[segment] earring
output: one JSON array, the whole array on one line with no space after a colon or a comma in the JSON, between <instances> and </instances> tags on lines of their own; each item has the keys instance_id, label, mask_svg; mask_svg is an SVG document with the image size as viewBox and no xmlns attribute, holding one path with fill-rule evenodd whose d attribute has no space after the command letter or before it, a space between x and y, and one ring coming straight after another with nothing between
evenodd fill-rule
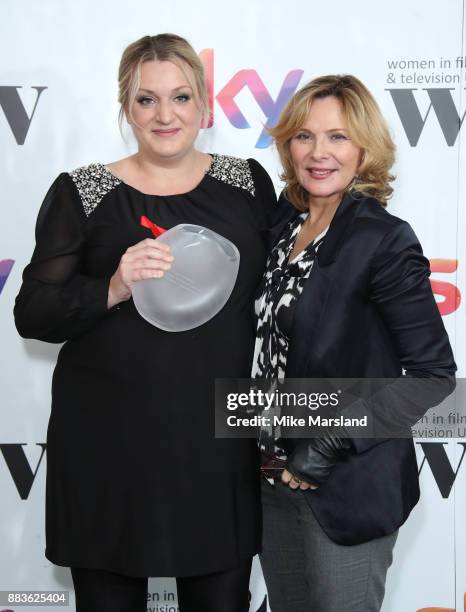
<instances>
[{"instance_id":1,"label":"earring","mask_svg":"<svg viewBox=\"0 0 466 612\"><path fill-rule=\"evenodd\" d=\"M361 181L361 179L359 175L355 175L353 178L353 179L347 188L347 191L351 192L356 190L357 186Z\"/></svg>"}]
</instances>

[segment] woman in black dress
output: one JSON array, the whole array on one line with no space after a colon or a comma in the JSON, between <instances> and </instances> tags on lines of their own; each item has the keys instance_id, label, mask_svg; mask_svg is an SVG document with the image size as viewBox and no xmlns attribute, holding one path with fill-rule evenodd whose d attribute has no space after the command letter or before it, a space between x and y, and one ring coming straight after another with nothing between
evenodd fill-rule
<instances>
[{"instance_id":1,"label":"woman in black dress","mask_svg":"<svg viewBox=\"0 0 466 612\"><path fill-rule=\"evenodd\" d=\"M131 125L138 144L138 153L110 165L95 163L61 175L53 183L40 210L36 230L36 246L31 262L26 268L15 308L16 326L23 337L63 343L53 377L52 409L47 438L46 557L54 563L71 567L78 611L145 611L148 576L176 576L180 611L240 612L248 609L247 597L251 559L259 549L260 512L255 443L251 440L215 440L213 420L214 379L248 377L254 338L251 302L265 263L264 240L268 212L276 197L269 176L256 161L201 153L193 146L202 122L209 114L202 64L190 45L177 35L145 36L125 49L120 66L119 79L121 111ZM131 298L131 284L140 279L161 277L174 261L167 247L154 240L149 229L141 225L141 216L166 229L184 222L206 226L231 240L241 252L240 270L232 295L221 312L204 325L186 332L169 333L152 326L139 316Z\"/></svg>"}]
</instances>

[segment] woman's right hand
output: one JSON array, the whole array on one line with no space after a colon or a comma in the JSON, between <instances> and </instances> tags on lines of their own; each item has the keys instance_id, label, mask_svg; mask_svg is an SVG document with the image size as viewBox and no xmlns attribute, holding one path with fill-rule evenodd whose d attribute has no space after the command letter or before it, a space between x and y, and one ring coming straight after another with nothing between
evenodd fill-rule
<instances>
[{"instance_id":1,"label":"woman's right hand","mask_svg":"<svg viewBox=\"0 0 466 612\"><path fill-rule=\"evenodd\" d=\"M174 258L170 253L170 247L158 239L146 238L135 245L128 248L121 258L118 268L111 278L109 286L108 299L108 309L121 302L128 300L131 296L132 292L132 284L136 281L152 278L159 278L163 276L164 272L169 269Z\"/></svg>"}]
</instances>

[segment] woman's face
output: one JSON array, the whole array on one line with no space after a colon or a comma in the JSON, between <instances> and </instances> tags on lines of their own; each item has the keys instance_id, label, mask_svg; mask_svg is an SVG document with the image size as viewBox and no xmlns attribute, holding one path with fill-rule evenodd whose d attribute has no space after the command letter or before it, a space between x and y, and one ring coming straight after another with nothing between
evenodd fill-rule
<instances>
[{"instance_id":1,"label":"woman's face","mask_svg":"<svg viewBox=\"0 0 466 612\"><path fill-rule=\"evenodd\" d=\"M193 90L182 70L172 62L155 60L144 62L141 67L141 78L140 85L131 109L131 114L128 118L139 145L139 151L152 157L161 158L166 161L183 157L193 150L194 142L199 132L202 116L195 99Z\"/></svg>"},{"instance_id":2,"label":"woman's face","mask_svg":"<svg viewBox=\"0 0 466 612\"><path fill-rule=\"evenodd\" d=\"M308 116L303 125L290 142L290 152L295 172L299 183L309 194L311 199L322 199L326 202L339 202L345 189L352 181L356 174L362 158L362 150L351 141L338 99L333 96L313 100Z\"/></svg>"}]
</instances>

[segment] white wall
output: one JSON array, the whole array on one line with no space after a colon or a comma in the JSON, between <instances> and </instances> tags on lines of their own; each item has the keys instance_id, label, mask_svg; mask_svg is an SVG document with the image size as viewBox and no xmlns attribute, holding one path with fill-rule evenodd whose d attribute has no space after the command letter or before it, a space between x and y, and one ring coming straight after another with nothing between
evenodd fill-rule
<instances>
[{"instance_id":1,"label":"white wall","mask_svg":"<svg viewBox=\"0 0 466 612\"><path fill-rule=\"evenodd\" d=\"M35 216L48 186L59 172L95 161L106 163L129 154L134 145L124 143L117 128L116 73L122 49L141 35L170 31L186 36L197 50L213 49L214 117L214 125L202 135L199 145L205 150L257 158L269 171L279 189L277 157L271 147L255 146L271 110L257 104L258 89L245 87L234 99L250 126L240 130L234 116L226 114L228 90L237 72L247 69L250 84L258 75L272 101L276 99L287 76L293 87L321 74L351 72L371 88L391 126L398 148L396 192L389 210L411 222L430 259L458 260L457 271L441 272L453 262L436 263L433 280L449 282L461 291L466 283L462 263L466 258L464 201L466 193L466 150L454 112L465 113L464 0L394 0L383 4L367 0L287 3L274 0L237 0L233 3L180 0L137 4L122 0L83 0L76 2L53 0L2 0L0 22L1 77L0 82L1 196L0 275L7 276L10 259L15 262L0 294L1 381L0 434L0 531L1 535L0 590L73 589L68 570L51 566L44 558L44 512L45 454L33 478L45 439L49 410L51 374L58 347L20 339L13 326L12 305L20 284L21 272L32 252ZM425 461L421 472L422 500L401 532L395 552L395 563L389 574L384 612L415 612L425 607L463 610L463 595L466 590L466 491L466 460L448 497L442 497L437 481L447 477ZM466 362L466 304L459 302L444 317L462 377ZM174 590L173 580L151 582L154 601L149 604L155 612L172 612L168 592ZM266 593L257 563L253 572L251 612L259 611ZM443 447L455 471L464 449L455 439ZM389 68L389 62L431 60L435 68ZM26 499L21 498L13 477L33 483ZM413 90L404 112L396 109L403 93L389 92L394 89ZM37 87L43 87L23 142L18 144L21 116L26 128L38 97ZM406 82L415 75L424 77L424 83ZM19 96L9 108L7 101L16 91ZM420 465L425 455L420 444L417 449ZM456 59L463 57L463 66L456 66ZM446 290L451 299L455 288Z\"/></svg>"}]
</instances>

